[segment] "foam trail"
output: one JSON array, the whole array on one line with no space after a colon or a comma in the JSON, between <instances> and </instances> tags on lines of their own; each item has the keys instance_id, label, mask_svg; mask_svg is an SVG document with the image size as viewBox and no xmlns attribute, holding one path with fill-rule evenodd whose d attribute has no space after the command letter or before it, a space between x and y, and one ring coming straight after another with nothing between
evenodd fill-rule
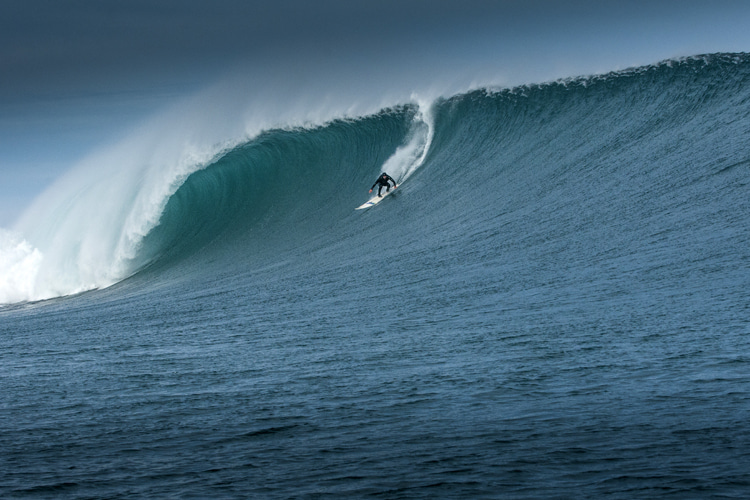
<instances>
[{"instance_id":1,"label":"foam trail","mask_svg":"<svg viewBox=\"0 0 750 500\"><path fill-rule=\"evenodd\" d=\"M413 174L423 163L429 151L434 135L434 117L433 112L434 102L412 96L418 107L418 110L414 117L409 137L405 145L398 148L394 153L384 164L382 170L396 179L399 184Z\"/></svg>"}]
</instances>

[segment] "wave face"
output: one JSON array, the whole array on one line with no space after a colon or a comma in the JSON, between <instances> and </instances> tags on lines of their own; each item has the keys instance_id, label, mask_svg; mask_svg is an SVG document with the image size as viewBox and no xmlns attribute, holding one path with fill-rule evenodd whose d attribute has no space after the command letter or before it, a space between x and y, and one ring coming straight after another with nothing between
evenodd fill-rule
<instances>
[{"instance_id":1,"label":"wave face","mask_svg":"<svg viewBox=\"0 0 750 500\"><path fill-rule=\"evenodd\" d=\"M186 258L204 268L211 251L224 256L209 256L220 268L230 262L274 261L283 251L291 260L317 246L349 239L348 251L355 255L374 235L363 227L375 221L400 237L382 250L397 254L415 239L441 249L446 230L470 253L474 234L486 235L481 247L506 258L528 259L530 250L553 262L556 251L574 257L565 265L585 268L620 257L657 251L659 260L685 259L685 252L717 252L695 233L712 230L719 214L733 213L731 221L742 221L744 176L750 156L740 137L748 137L748 77L750 66L748 56L720 55L682 60L601 76L497 91L484 89L437 101L428 106L405 106L360 119L335 121L319 128L270 131L223 154L205 168L192 174L168 201L158 226L144 239L138 266L148 261L160 270ZM382 169L401 182L416 172L402 187L398 201L359 216L351 210L366 198L366 189ZM740 237L746 227L725 222Z\"/></svg>"}]
</instances>

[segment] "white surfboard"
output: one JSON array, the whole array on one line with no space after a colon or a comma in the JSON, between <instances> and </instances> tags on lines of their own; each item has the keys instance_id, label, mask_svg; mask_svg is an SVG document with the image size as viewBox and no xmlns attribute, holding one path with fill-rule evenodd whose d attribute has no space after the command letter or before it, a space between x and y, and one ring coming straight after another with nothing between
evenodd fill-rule
<instances>
[{"instance_id":1,"label":"white surfboard","mask_svg":"<svg viewBox=\"0 0 750 500\"><path fill-rule=\"evenodd\" d=\"M363 209L368 208L377 204L390 194L395 191L396 187L395 187L385 193L380 197L376 195L366 202L360 206L355 209L359 210Z\"/></svg>"}]
</instances>

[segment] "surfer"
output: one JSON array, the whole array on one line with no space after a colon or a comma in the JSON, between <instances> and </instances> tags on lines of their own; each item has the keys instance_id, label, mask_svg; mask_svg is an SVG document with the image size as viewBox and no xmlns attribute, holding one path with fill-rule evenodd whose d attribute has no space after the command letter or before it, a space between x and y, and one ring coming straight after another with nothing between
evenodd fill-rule
<instances>
[{"instance_id":1,"label":"surfer","mask_svg":"<svg viewBox=\"0 0 750 500\"><path fill-rule=\"evenodd\" d=\"M382 188L386 186L386 192L388 193L391 187L389 181L393 183L394 190L397 186L395 180L388 175L387 173L383 172L378 178L369 191L371 194L373 190L377 184L379 186L378 191L378 197L382 197L381 192Z\"/></svg>"}]
</instances>

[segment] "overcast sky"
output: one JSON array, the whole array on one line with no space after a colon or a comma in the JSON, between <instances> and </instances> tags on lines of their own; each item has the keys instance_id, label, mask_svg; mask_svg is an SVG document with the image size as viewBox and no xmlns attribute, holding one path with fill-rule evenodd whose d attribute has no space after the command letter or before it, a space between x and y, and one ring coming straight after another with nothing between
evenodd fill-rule
<instances>
[{"instance_id":1,"label":"overcast sky","mask_svg":"<svg viewBox=\"0 0 750 500\"><path fill-rule=\"evenodd\" d=\"M667 58L714 52L750 52L750 1L742 0L591 0L370 0L263 0L10 0L0 3L0 228L10 225L34 196L90 150L112 141L147 116L231 74L269 75L301 88L318 80L327 86L340 75L370 82L374 93L384 82L416 89L437 79L466 83L494 82L503 85L537 82L652 63Z\"/></svg>"}]
</instances>

